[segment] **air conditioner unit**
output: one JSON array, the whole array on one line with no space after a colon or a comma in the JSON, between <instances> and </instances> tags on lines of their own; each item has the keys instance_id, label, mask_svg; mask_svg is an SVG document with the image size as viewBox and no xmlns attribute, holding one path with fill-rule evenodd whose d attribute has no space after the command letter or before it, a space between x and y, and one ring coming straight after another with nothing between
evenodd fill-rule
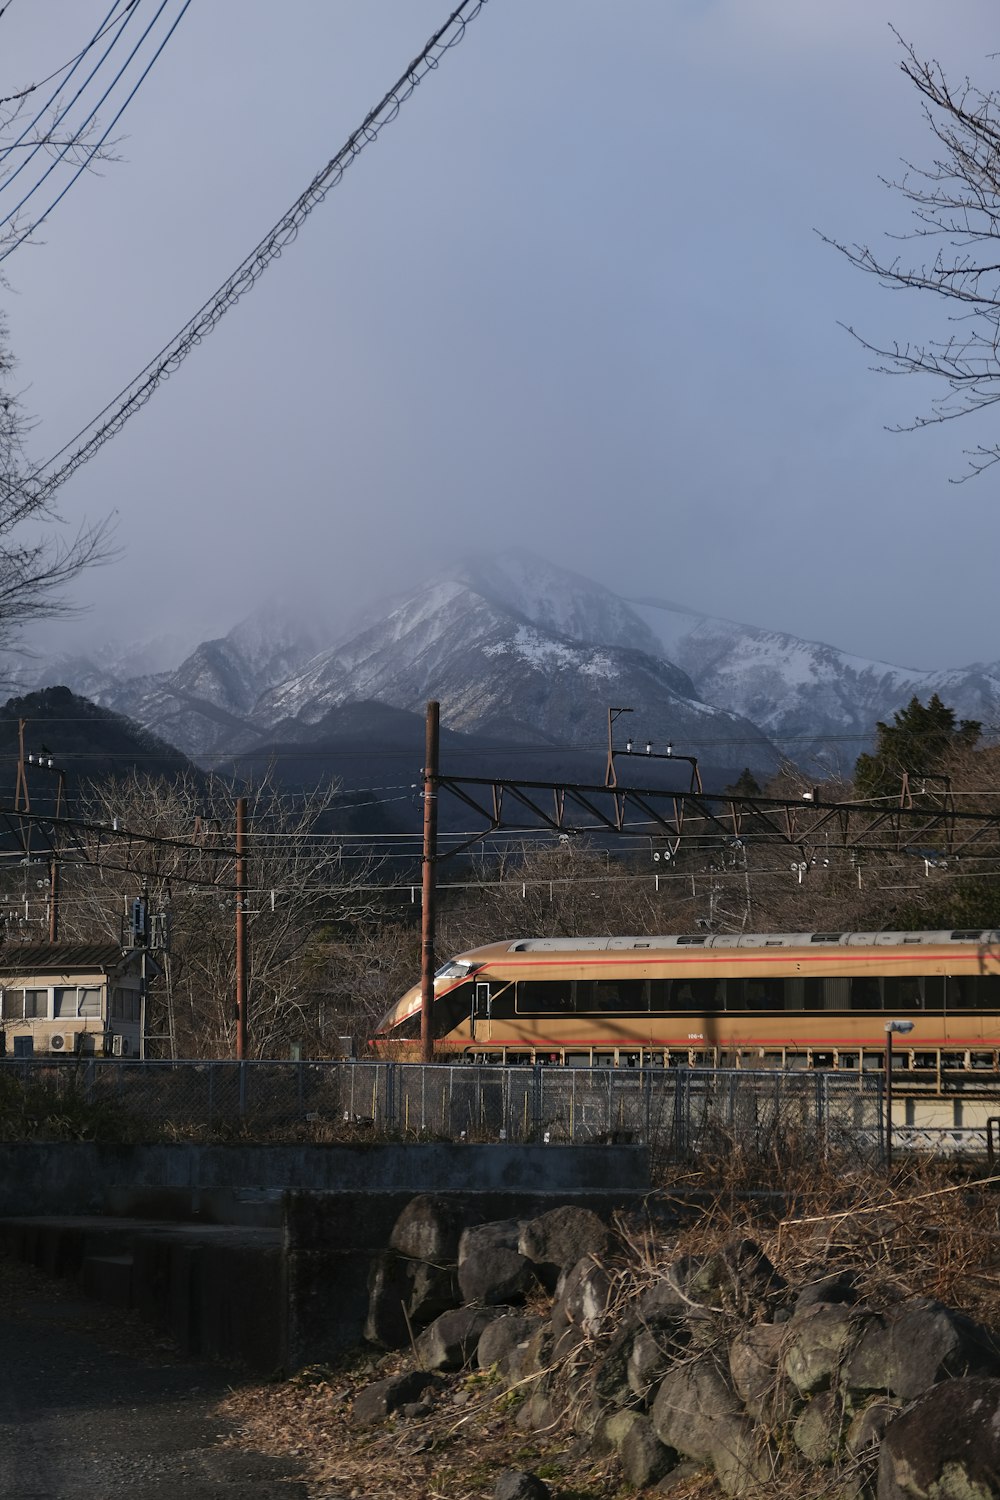
<instances>
[{"instance_id":1,"label":"air conditioner unit","mask_svg":"<svg viewBox=\"0 0 1000 1500\"><path fill-rule=\"evenodd\" d=\"M49 1044L51 1051L61 1051L66 1049L66 1036L61 1033L54 1033L50 1035Z\"/></svg>"}]
</instances>

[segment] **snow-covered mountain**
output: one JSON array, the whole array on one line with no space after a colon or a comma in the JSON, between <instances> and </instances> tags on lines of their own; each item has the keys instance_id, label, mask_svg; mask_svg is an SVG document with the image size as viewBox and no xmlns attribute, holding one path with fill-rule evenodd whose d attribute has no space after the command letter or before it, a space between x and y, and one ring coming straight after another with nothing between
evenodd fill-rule
<instances>
[{"instance_id":1,"label":"snow-covered mountain","mask_svg":"<svg viewBox=\"0 0 1000 1500\"><path fill-rule=\"evenodd\" d=\"M849 773L855 759L871 740L875 723L885 719L915 696L924 701L935 692L963 718L977 719L988 727L1000 720L1000 664L927 672L866 659L787 634L708 616L662 601L638 600L631 607L657 639L661 651L690 674L703 698L753 719L796 763L821 760L823 764Z\"/></svg>"},{"instance_id":2,"label":"snow-covered mountain","mask_svg":"<svg viewBox=\"0 0 1000 1500\"><path fill-rule=\"evenodd\" d=\"M197 760L207 764L237 736L246 735L250 711L262 693L307 661L321 643L315 627L273 601L267 601L220 639L202 642L184 654L179 666L163 667L168 642L130 643L117 649L110 643L90 655L10 662L7 679L31 690L58 683L102 706L126 715ZM183 654L174 647L173 664Z\"/></svg>"},{"instance_id":3,"label":"snow-covered mountain","mask_svg":"<svg viewBox=\"0 0 1000 1500\"><path fill-rule=\"evenodd\" d=\"M549 571L538 622L501 597L506 594L525 606L534 598L508 560L498 586L490 577L488 594L477 581L475 569L463 568L400 599L380 620L319 655L259 699L250 717L259 728L293 720L312 725L335 706L368 698L418 712L432 696L441 702L442 722L451 728L531 744L602 744L608 705L628 701L641 715L641 731L662 743L700 743L707 765L737 771L746 763L764 771L777 765L778 755L753 723L701 701L687 675L652 651L626 643L630 634L645 645L656 645L639 621L628 630L630 610L620 599L593 585L596 607L591 616L586 607L585 581L570 575L570 587L560 593ZM573 625L577 638L553 631L556 623ZM597 644L608 631L618 638L614 643ZM540 582L540 565L532 564L532 576Z\"/></svg>"},{"instance_id":4,"label":"snow-covered mountain","mask_svg":"<svg viewBox=\"0 0 1000 1500\"><path fill-rule=\"evenodd\" d=\"M451 729L528 745L603 745L608 706L629 705L635 734L698 756L705 768L770 770L780 753L814 771L817 762L848 772L876 725L914 697L937 693L963 717L979 719L990 729L1000 721L1000 663L930 673L884 664L787 634L705 615L690 607L649 599L628 600L589 579L519 550L457 563L403 596L370 605L335 639L273 604L263 606L220 639L201 643L172 670L130 672L124 653L39 663L31 687L62 682L107 707L129 715L204 764L269 743L279 731L284 742L304 741L325 716L349 703L372 701L419 714L430 697L441 701L443 723Z\"/></svg>"}]
</instances>

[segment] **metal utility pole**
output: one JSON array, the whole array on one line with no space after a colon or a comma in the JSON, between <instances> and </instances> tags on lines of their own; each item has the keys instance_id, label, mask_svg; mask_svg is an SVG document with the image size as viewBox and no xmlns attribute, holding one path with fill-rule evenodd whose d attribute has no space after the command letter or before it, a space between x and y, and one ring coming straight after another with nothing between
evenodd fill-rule
<instances>
[{"instance_id":1,"label":"metal utility pole","mask_svg":"<svg viewBox=\"0 0 1000 1500\"><path fill-rule=\"evenodd\" d=\"M57 854L53 852L49 862L49 943L56 943L59 939L60 864Z\"/></svg>"},{"instance_id":2,"label":"metal utility pole","mask_svg":"<svg viewBox=\"0 0 1000 1500\"><path fill-rule=\"evenodd\" d=\"M236 1057L238 1061L245 1061L247 1053L247 972L246 894L246 820L247 798L241 797L236 800L236 844L235 867L236 905L235 959L236 1009Z\"/></svg>"},{"instance_id":3,"label":"metal utility pole","mask_svg":"<svg viewBox=\"0 0 1000 1500\"><path fill-rule=\"evenodd\" d=\"M432 1018L434 997L436 864L437 856L437 812L439 756L439 702L431 701L427 704L425 761L423 797L424 801L422 871L421 945L421 1061L429 1064L433 1058L433 1033Z\"/></svg>"}]
</instances>

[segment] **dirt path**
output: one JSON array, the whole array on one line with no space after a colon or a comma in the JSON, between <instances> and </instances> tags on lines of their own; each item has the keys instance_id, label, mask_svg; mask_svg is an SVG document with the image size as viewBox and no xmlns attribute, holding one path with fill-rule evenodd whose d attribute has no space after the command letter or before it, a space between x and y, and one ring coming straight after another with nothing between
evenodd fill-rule
<instances>
[{"instance_id":1,"label":"dirt path","mask_svg":"<svg viewBox=\"0 0 1000 1500\"><path fill-rule=\"evenodd\" d=\"M75 1297L66 1287L24 1267L0 1259L0 1495L5 1500L153 1500L308 1500L297 1463L225 1445L228 1427L215 1413L218 1404L241 1380L234 1372L181 1360L132 1317Z\"/></svg>"}]
</instances>

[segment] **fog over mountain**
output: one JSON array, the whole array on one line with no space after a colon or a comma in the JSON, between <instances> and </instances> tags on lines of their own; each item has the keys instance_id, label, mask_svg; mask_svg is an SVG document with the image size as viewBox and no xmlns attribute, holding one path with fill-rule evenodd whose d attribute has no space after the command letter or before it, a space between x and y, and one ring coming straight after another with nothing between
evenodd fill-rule
<instances>
[{"instance_id":1,"label":"fog over mountain","mask_svg":"<svg viewBox=\"0 0 1000 1500\"><path fill-rule=\"evenodd\" d=\"M164 651L162 643L146 652L133 641L91 656L8 665L25 688L60 683L136 721L205 766L265 752L269 745L316 744L319 727L335 735L337 713L349 705L376 703L419 716L430 698L440 700L443 726L482 741L529 748L586 751L593 766L606 743L607 708L629 706L635 736L698 758L707 780L717 784L746 766L766 776L786 757L811 771L824 767L848 771L881 720L913 698L937 693L963 717L980 719L989 731L1000 719L1000 663L929 672L897 667L760 627L710 616L693 607L649 598L629 600L592 580L519 549L463 560L388 601L374 602L330 640L318 626L273 602L263 605L218 639L201 642L169 670L135 671Z\"/></svg>"}]
</instances>

